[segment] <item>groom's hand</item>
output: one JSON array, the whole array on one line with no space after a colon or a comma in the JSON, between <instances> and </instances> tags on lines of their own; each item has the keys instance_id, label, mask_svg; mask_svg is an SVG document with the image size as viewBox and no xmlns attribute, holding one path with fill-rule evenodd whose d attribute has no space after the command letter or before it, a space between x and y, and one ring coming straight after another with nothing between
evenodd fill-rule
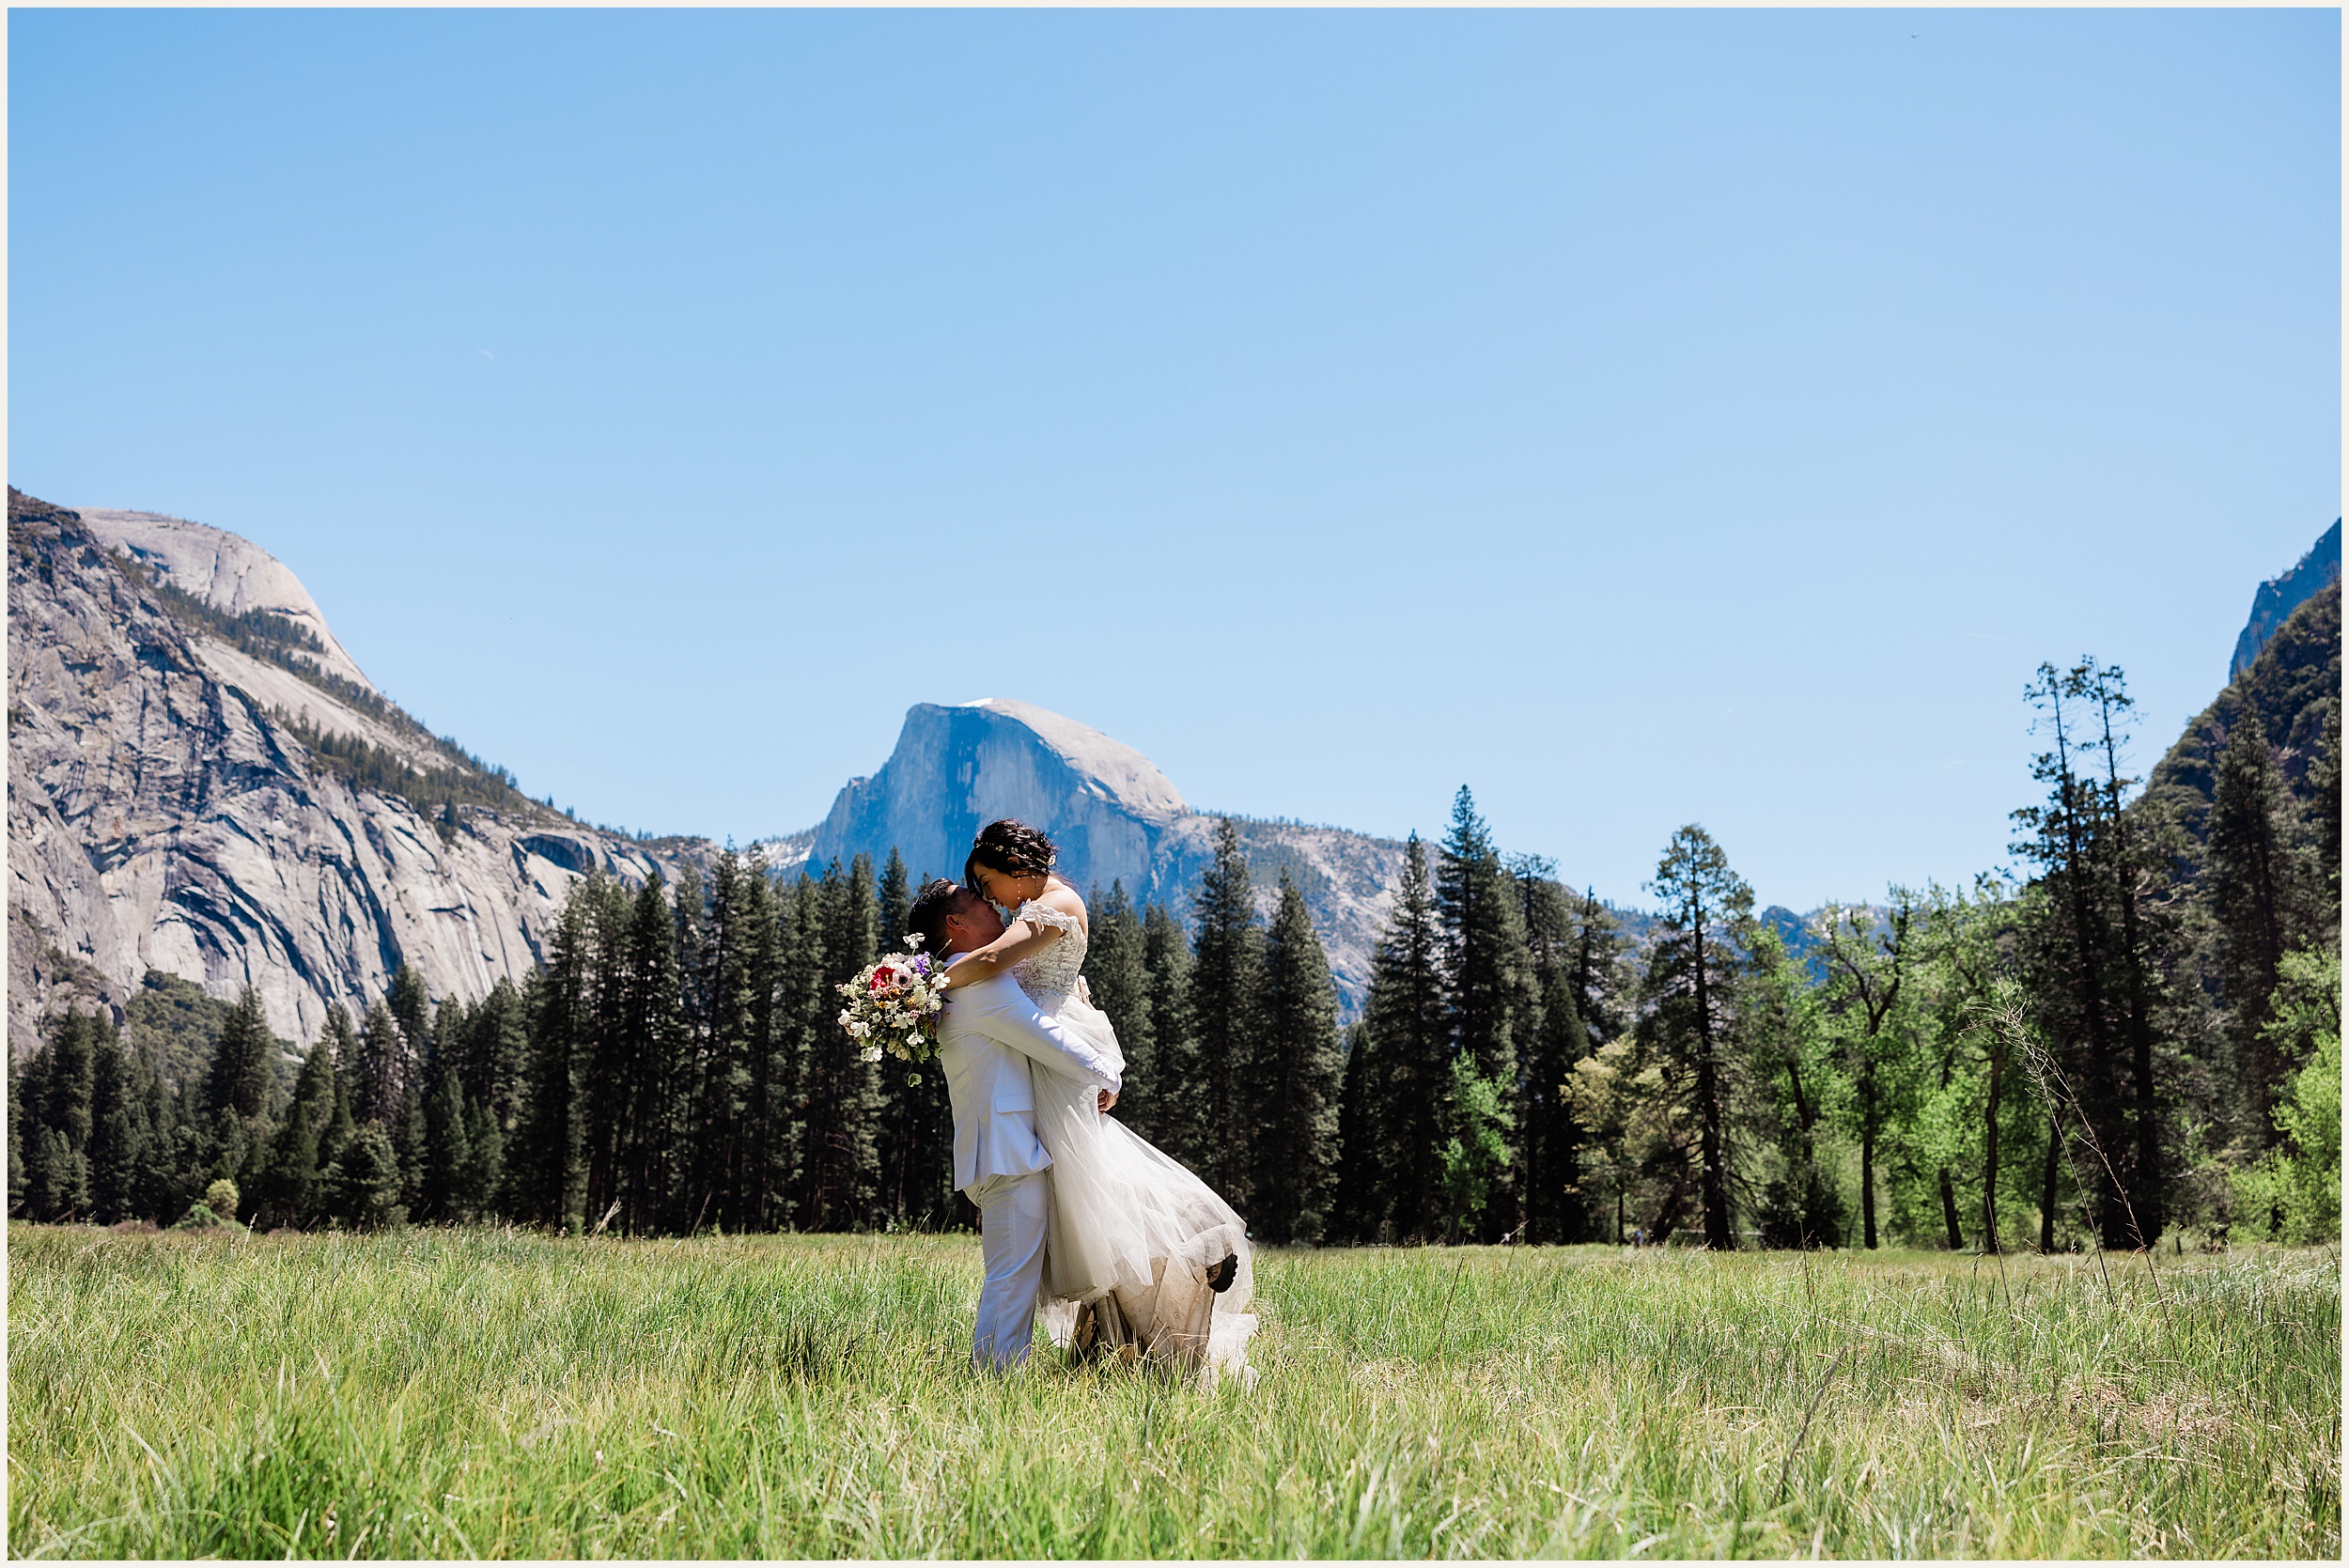
<instances>
[{"instance_id":1,"label":"groom's hand","mask_svg":"<svg viewBox=\"0 0 2349 1568\"><path fill-rule=\"evenodd\" d=\"M1112 1110L1117 1101L1118 1095L1114 1091L1103 1090L1097 1092L1098 1109L1101 1113L1106 1113Z\"/></svg>"}]
</instances>

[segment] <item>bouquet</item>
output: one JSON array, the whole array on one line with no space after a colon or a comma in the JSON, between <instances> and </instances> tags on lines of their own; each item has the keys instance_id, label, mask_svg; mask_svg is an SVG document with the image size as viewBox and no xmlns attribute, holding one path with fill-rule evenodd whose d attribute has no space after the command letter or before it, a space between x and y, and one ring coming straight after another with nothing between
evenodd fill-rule
<instances>
[{"instance_id":1,"label":"bouquet","mask_svg":"<svg viewBox=\"0 0 2349 1568\"><path fill-rule=\"evenodd\" d=\"M944 1004L943 979L944 962L915 951L888 955L836 988L848 1001L837 1017L849 1035L860 1044L863 1060L877 1063L885 1052L909 1063L921 1063L936 1055L937 1018ZM922 937L910 937L910 946L918 949Z\"/></svg>"}]
</instances>

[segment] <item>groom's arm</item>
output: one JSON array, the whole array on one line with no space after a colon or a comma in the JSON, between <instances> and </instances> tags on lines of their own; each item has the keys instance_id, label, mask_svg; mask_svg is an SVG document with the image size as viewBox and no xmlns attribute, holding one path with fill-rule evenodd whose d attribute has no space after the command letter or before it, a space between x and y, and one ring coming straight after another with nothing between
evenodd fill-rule
<instances>
[{"instance_id":1,"label":"groom's arm","mask_svg":"<svg viewBox=\"0 0 2349 1568\"><path fill-rule=\"evenodd\" d=\"M1049 1071L1085 1081L1114 1095L1122 1087L1121 1076L1097 1048L1038 1009L1010 977L998 977L955 990L948 1004L963 1025L1027 1057Z\"/></svg>"}]
</instances>

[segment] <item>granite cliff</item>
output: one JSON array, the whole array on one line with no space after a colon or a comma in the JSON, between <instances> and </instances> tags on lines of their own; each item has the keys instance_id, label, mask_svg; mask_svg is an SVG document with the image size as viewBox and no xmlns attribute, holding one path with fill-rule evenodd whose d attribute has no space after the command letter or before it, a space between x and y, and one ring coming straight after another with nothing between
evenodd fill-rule
<instances>
[{"instance_id":1,"label":"granite cliff","mask_svg":"<svg viewBox=\"0 0 2349 1568\"><path fill-rule=\"evenodd\" d=\"M2236 644L2230 666L2229 681L2239 680L2298 607L2341 579L2341 521L2338 518L2294 567L2278 577L2262 583L2255 593L2252 610Z\"/></svg>"},{"instance_id":2,"label":"granite cliff","mask_svg":"<svg viewBox=\"0 0 2349 1568\"><path fill-rule=\"evenodd\" d=\"M435 997L479 998L501 977L520 978L542 955L545 935L571 885L593 866L631 882L708 850L706 845L656 848L589 830L504 787L375 693L291 571L249 542L198 524L140 513L79 514L10 492L8 529L8 1025L11 1050L30 1050L39 1016L70 994L122 1005L150 969L189 978L219 996L257 986L277 1033L306 1044L333 1004L364 1009L404 961ZM398 792L365 786L329 765L310 743L323 734L357 738L415 776L462 780L495 805L463 804L431 818ZM269 658L234 644L235 618L259 611L274 632L300 627L302 641ZM215 613L210 629L187 605Z\"/></svg>"},{"instance_id":3,"label":"granite cliff","mask_svg":"<svg viewBox=\"0 0 2349 1568\"><path fill-rule=\"evenodd\" d=\"M957 706L919 704L910 710L893 753L873 776L849 781L821 825L779 846L778 864L803 860L813 869L865 852L879 864L894 846L912 874L959 877L969 846L980 826L997 817L1016 816L1047 831L1061 848L1061 870L1080 890L1122 883L1137 902L1164 902L1182 913L1212 857L1217 817L1193 810L1172 782L1138 751L1072 720L1012 699L992 698ZM1235 817L1260 908L1269 916L1284 869L1303 893L1330 961L1346 1014L1357 1012L1367 987L1371 952L1390 909L1404 844L1334 828Z\"/></svg>"}]
</instances>

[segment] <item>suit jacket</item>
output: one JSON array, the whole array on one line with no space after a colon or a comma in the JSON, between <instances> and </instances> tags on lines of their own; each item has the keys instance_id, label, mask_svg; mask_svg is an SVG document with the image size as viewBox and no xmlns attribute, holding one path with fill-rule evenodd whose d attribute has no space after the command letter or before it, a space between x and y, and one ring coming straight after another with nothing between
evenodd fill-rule
<instances>
[{"instance_id":1,"label":"suit jacket","mask_svg":"<svg viewBox=\"0 0 2349 1568\"><path fill-rule=\"evenodd\" d=\"M1036 1137L1031 1064L1116 1093L1122 1077L1096 1047L1039 1011L1011 975L1004 973L950 991L940 1023L938 1058L946 1076L954 1121L954 1182L964 1191L993 1176L1034 1173L1050 1166L1051 1157Z\"/></svg>"}]
</instances>

